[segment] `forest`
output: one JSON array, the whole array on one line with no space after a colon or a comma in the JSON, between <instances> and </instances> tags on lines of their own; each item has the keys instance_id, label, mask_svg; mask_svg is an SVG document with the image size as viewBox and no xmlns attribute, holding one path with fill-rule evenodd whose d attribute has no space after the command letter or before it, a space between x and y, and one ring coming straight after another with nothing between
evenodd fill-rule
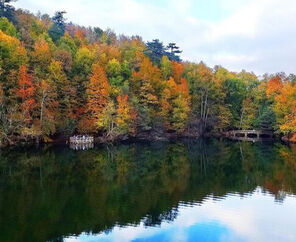
<instances>
[{"instance_id":1,"label":"forest","mask_svg":"<svg viewBox=\"0 0 296 242\"><path fill-rule=\"evenodd\" d=\"M181 51L175 43L164 44L158 39L145 42L138 36L117 35L110 29L103 30L99 27L84 27L66 21L66 12L60 11L53 16L46 14L33 14L28 11L14 8L10 0L0 1L0 145L13 144L22 141L51 142L59 137L68 137L74 134L90 134L110 140L120 139L128 137L153 136L162 136L167 134L199 136L208 133L222 133L231 129L260 129L273 130L280 135L287 135L291 141L296 141L296 75L283 73L267 74L260 78L250 71L233 72L221 66L208 67L204 62L195 63L181 60Z\"/></svg>"}]
</instances>

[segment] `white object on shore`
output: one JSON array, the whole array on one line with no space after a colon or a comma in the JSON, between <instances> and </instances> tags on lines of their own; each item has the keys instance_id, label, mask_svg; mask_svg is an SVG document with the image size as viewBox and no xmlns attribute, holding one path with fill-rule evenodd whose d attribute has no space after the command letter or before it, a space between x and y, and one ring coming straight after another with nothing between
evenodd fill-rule
<instances>
[{"instance_id":1,"label":"white object on shore","mask_svg":"<svg viewBox=\"0 0 296 242\"><path fill-rule=\"evenodd\" d=\"M70 140L70 144L87 144L94 143L94 137L92 136L84 135L80 136L82 135L77 135L70 137L69 142Z\"/></svg>"}]
</instances>

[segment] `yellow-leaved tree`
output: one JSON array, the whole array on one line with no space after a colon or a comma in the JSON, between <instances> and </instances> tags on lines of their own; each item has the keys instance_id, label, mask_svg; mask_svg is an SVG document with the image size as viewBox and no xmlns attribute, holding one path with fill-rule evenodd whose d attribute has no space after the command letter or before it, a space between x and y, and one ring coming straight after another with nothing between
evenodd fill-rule
<instances>
[{"instance_id":1,"label":"yellow-leaved tree","mask_svg":"<svg viewBox=\"0 0 296 242\"><path fill-rule=\"evenodd\" d=\"M117 97L118 107L117 105L117 110L116 123L120 133L122 134L133 133L135 132L135 125L136 113L134 109L132 108L128 102L128 95L120 95Z\"/></svg>"},{"instance_id":2,"label":"yellow-leaved tree","mask_svg":"<svg viewBox=\"0 0 296 242\"><path fill-rule=\"evenodd\" d=\"M296 134L296 83L292 84L291 82L286 82L280 90L280 92L275 97L274 111L276 114L279 126L280 131L281 131L285 134L291 134L293 135L292 139L295 139L294 141L296 141L296 137L295 132Z\"/></svg>"}]
</instances>

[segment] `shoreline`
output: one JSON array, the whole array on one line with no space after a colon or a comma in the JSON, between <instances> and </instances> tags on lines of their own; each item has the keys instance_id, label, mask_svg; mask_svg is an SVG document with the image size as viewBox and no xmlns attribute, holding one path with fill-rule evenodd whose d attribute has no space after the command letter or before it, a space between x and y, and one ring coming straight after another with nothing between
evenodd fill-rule
<instances>
[{"instance_id":1,"label":"shoreline","mask_svg":"<svg viewBox=\"0 0 296 242\"><path fill-rule=\"evenodd\" d=\"M114 144L122 142L146 142L167 141L171 141L184 138L190 138L197 139L202 136L194 132L192 133L186 132L178 134L179 133L151 133L146 133L140 133L139 135L135 136L124 135L116 137L112 139L108 138L104 136L94 136L94 144ZM23 145L33 145L48 144L61 145L70 144L69 140L71 136L58 136L53 138L48 142L41 141L36 143L36 140L16 140L11 144L5 143L7 144L0 144L0 149L11 147L15 147Z\"/></svg>"},{"instance_id":2,"label":"shoreline","mask_svg":"<svg viewBox=\"0 0 296 242\"><path fill-rule=\"evenodd\" d=\"M225 139L234 141L238 141L240 140L234 140L229 137L224 133L206 133L201 135L196 132L172 133L166 132L168 133L150 133L142 133L136 136L130 136L126 135L117 137L113 139L109 139L103 136L94 136L94 144L116 144L124 142L154 142L161 141L166 142L175 141L179 139L191 139L208 138ZM8 144L2 145L0 143L0 149L4 149L10 147L16 147L24 145L39 145L46 144L61 145L65 145L70 144L69 140L70 136L60 136L53 138L50 142L46 142L42 141L38 143L38 142L32 140L30 141L19 141L12 144ZM257 142L270 142L279 141L284 143L288 145L291 144L296 144L296 142L291 140L286 136L282 136L271 139L256 141ZM241 142L251 142L246 140L247 141L240 141Z\"/></svg>"}]
</instances>

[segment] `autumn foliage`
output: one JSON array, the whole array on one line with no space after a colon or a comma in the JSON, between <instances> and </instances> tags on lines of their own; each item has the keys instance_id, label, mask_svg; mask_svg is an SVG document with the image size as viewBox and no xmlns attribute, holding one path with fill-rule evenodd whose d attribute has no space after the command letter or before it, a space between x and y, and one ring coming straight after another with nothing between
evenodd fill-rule
<instances>
[{"instance_id":1,"label":"autumn foliage","mask_svg":"<svg viewBox=\"0 0 296 242\"><path fill-rule=\"evenodd\" d=\"M291 83L287 83L286 85L281 88L275 98L274 110L278 117L280 130L285 133L291 133L296 131L296 85Z\"/></svg>"},{"instance_id":2,"label":"autumn foliage","mask_svg":"<svg viewBox=\"0 0 296 242\"><path fill-rule=\"evenodd\" d=\"M17 94L20 99L21 99L20 108L22 112L25 122L29 122L31 120L32 112L34 108L35 104L34 93L34 89L35 89L32 82L32 78L27 72L27 68L24 64L20 67L18 85Z\"/></svg>"},{"instance_id":3,"label":"autumn foliage","mask_svg":"<svg viewBox=\"0 0 296 242\"><path fill-rule=\"evenodd\" d=\"M87 106L87 110L94 116L96 116L100 114L105 107L108 101L110 87L107 78L103 69L100 65L97 64L93 66L93 71L91 76L90 77L90 81L86 91L88 98Z\"/></svg>"},{"instance_id":4,"label":"autumn foliage","mask_svg":"<svg viewBox=\"0 0 296 242\"><path fill-rule=\"evenodd\" d=\"M133 134L136 130L135 131L136 112L131 106L128 101L128 95L120 95L117 97L118 107L117 105L116 123L121 133L129 133Z\"/></svg>"},{"instance_id":5,"label":"autumn foliage","mask_svg":"<svg viewBox=\"0 0 296 242\"><path fill-rule=\"evenodd\" d=\"M276 76L272 78L267 82L267 86L266 93L268 97L270 97L279 93L281 90L283 86L283 84L281 78L278 76Z\"/></svg>"},{"instance_id":6,"label":"autumn foliage","mask_svg":"<svg viewBox=\"0 0 296 242\"><path fill-rule=\"evenodd\" d=\"M181 53L173 42L168 49L158 40L146 43L139 37L118 36L111 30L104 31L99 28L88 28L66 23L61 15L59 24L47 16L35 16L19 9L15 14L15 25L4 18L0 18L0 142L12 143L21 140L49 141L53 138L61 136L66 137L78 133L90 133L110 139L139 135L190 134L199 135L210 132L222 132L232 129L248 128L253 129L268 129L295 138L296 128L296 88L295 75L286 76L282 73L266 76L260 81L254 73L243 70L239 73L231 72L221 66L209 67L204 63L182 62L177 53Z\"/></svg>"}]
</instances>

